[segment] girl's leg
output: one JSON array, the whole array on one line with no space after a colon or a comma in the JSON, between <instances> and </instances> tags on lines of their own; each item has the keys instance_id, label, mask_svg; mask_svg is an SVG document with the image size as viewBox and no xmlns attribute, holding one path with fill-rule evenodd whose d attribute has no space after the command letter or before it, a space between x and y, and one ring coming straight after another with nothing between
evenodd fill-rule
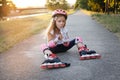
<instances>
[{"instance_id":1,"label":"girl's leg","mask_svg":"<svg viewBox=\"0 0 120 80\"><path fill-rule=\"evenodd\" d=\"M72 48L75 44L75 39L74 39L70 41L68 46L63 45L65 44L59 44L55 46L57 47L51 48L49 49L54 53L66 52L68 50Z\"/></svg>"},{"instance_id":2,"label":"girl's leg","mask_svg":"<svg viewBox=\"0 0 120 80\"><path fill-rule=\"evenodd\" d=\"M57 54L52 53L52 52L46 44L42 44L40 47L42 52L43 52L46 59L43 63L42 62L41 68L46 69L58 68L62 68L70 66L70 63L66 63L62 62L61 61L56 55Z\"/></svg>"},{"instance_id":3,"label":"girl's leg","mask_svg":"<svg viewBox=\"0 0 120 80\"><path fill-rule=\"evenodd\" d=\"M83 44L83 41L81 37L76 37L76 43L80 56L81 61L82 60L89 59L94 59L102 57L98 54L95 54L97 53L93 50L89 50L86 45Z\"/></svg>"},{"instance_id":4,"label":"girl's leg","mask_svg":"<svg viewBox=\"0 0 120 80\"><path fill-rule=\"evenodd\" d=\"M76 37L75 39L76 41L75 42L77 46L79 52L84 51L82 50L87 50L84 44L83 45L83 41L81 37Z\"/></svg>"}]
</instances>

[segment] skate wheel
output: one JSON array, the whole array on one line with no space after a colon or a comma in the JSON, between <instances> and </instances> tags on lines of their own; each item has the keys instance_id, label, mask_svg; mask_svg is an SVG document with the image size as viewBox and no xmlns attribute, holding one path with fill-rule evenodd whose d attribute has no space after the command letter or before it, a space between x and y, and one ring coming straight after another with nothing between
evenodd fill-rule
<instances>
[{"instance_id":1,"label":"skate wheel","mask_svg":"<svg viewBox=\"0 0 120 80\"><path fill-rule=\"evenodd\" d=\"M48 68L45 66L40 66L40 68L44 69Z\"/></svg>"},{"instance_id":2,"label":"skate wheel","mask_svg":"<svg viewBox=\"0 0 120 80\"><path fill-rule=\"evenodd\" d=\"M60 64L60 67L66 67L66 65L64 64Z\"/></svg>"},{"instance_id":3,"label":"skate wheel","mask_svg":"<svg viewBox=\"0 0 120 80\"><path fill-rule=\"evenodd\" d=\"M47 68L52 69L53 67L53 65L47 65Z\"/></svg>"},{"instance_id":4,"label":"skate wheel","mask_svg":"<svg viewBox=\"0 0 120 80\"><path fill-rule=\"evenodd\" d=\"M80 60L84 60L84 57L80 57Z\"/></svg>"},{"instance_id":5,"label":"skate wheel","mask_svg":"<svg viewBox=\"0 0 120 80\"><path fill-rule=\"evenodd\" d=\"M97 55L93 56L83 56L85 57L80 56L80 60L85 60L96 59L100 59L102 57L100 55Z\"/></svg>"},{"instance_id":6,"label":"skate wheel","mask_svg":"<svg viewBox=\"0 0 120 80\"><path fill-rule=\"evenodd\" d=\"M91 59L89 55L88 57L84 58L87 60Z\"/></svg>"},{"instance_id":7,"label":"skate wheel","mask_svg":"<svg viewBox=\"0 0 120 80\"><path fill-rule=\"evenodd\" d=\"M41 69L50 69L54 68L53 65L48 65L44 66L40 66Z\"/></svg>"},{"instance_id":8,"label":"skate wheel","mask_svg":"<svg viewBox=\"0 0 120 80\"><path fill-rule=\"evenodd\" d=\"M80 60L85 60L87 58L85 57L80 57Z\"/></svg>"},{"instance_id":9,"label":"skate wheel","mask_svg":"<svg viewBox=\"0 0 120 80\"><path fill-rule=\"evenodd\" d=\"M50 65L41 65L40 68L45 69L51 69L60 68L69 67L64 63L60 64ZM70 65L69 64L69 66L70 66Z\"/></svg>"},{"instance_id":10,"label":"skate wheel","mask_svg":"<svg viewBox=\"0 0 120 80\"><path fill-rule=\"evenodd\" d=\"M54 65L55 68L58 68L60 66L58 65Z\"/></svg>"},{"instance_id":11,"label":"skate wheel","mask_svg":"<svg viewBox=\"0 0 120 80\"><path fill-rule=\"evenodd\" d=\"M80 60L86 60L90 59L90 56L83 56L85 57L81 56L80 55Z\"/></svg>"},{"instance_id":12,"label":"skate wheel","mask_svg":"<svg viewBox=\"0 0 120 80\"><path fill-rule=\"evenodd\" d=\"M89 58L94 59L96 58L96 56L92 56Z\"/></svg>"},{"instance_id":13,"label":"skate wheel","mask_svg":"<svg viewBox=\"0 0 120 80\"><path fill-rule=\"evenodd\" d=\"M91 58L96 59L100 59L102 57L99 55L94 55L96 56L92 56Z\"/></svg>"},{"instance_id":14,"label":"skate wheel","mask_svg":"<svg viewBox=\"0 0 120 80\"><path fill-rule=\"evenodd\" d=\"M97 59L100 59L101 57L101 55L97 56Z\"/></svg>"}]
</instances>

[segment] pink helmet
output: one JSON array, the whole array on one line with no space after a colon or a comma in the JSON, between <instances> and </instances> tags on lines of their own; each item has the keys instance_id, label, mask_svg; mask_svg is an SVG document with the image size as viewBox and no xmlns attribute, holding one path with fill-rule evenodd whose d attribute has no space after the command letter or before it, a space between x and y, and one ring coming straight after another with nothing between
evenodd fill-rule
<instances>
[{"instance_id":1,"label":"pink helmet","mask_svg":"<svg viewBox=\"0 0 120 80\"><path fill-rule=\"evenodd\" d=\"M58 9L54 11L52 15L52 17L54 17L59 14L65 16L66 20L67 19L67 15L66 11L61 9Z\"/></svg>"}]
</instances>

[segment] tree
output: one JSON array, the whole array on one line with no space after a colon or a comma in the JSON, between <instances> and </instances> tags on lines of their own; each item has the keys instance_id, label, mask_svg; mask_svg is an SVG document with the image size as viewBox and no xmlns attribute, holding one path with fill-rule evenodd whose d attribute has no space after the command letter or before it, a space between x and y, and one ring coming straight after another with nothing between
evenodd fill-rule
<instances>
[{"instance_id":1,"label":"tree","mask_svg":"<svg viewBox=\"0 0 120 80\"><path fill-rule=\"evenodd\" d=\"M0 1L1 7L2 11L1 9L1 13L3 16L7 16L10 12L11 10L15 10L16 8L15 4L12 4L14 3L10 0L9 1L7 0L2 0Z\"/></svg>"},{"instance_id":2,"label":"tree","mask_svg":"<svg viewBox=\"0 0 120 80\"><path fill-rule=\"evenodd\" d=\"M76 0L75 6L74 9L80 9L78 8L88 9L88 3L87 5L88 1L89 0Z\"/></svg>"},{"instance_id":3,"label":"tree","mask_svg":"<svg viewBox=\"0 0 120 80\"><path fill-rule=\"evenodd\" d=\"M45 4L46 8L50 9L49 10L62 9L66 10L69 9L69 6L66 0L47 0L47 3Z\"/></svg>"},{"instance_id":4,"label":"tree","mask_svg":"<svg viewBox=\"0 0 120 80\"><path fill-rule=\"evenodd\" d=\"M111 12L118 13L120 10L120 0L76 0L75 7L75 9L81 8L93 11L102 11L107 13L108 15L110 11Z\"/></svg>"},{"instance_id":5,"label":"tree","mask_svg":"<svg viewBox=\"0 0 120 80\"><path fill-rule=\"evenodd\" d=\"M1 3L2 3L2 7L3 11L1 12L3 12L3 16L7 16L8 13L7 2L6 0L2 0Z\"/></svg>"}]
</instances>

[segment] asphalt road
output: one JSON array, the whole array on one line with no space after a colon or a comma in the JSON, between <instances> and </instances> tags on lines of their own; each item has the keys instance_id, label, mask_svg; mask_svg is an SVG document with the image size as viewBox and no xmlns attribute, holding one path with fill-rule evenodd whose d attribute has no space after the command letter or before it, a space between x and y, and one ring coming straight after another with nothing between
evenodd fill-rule
<instances>
[{"instance_id":1,"label":"asphalt road","mask_svg":"<svg viewBox=\"0 0 120 80\"><path fill-rule=\"evenodd\" d=\"M24 42L19 43L9 50L0 55L0 80L120 80L120 42L117 37L106 29L100 24L93 20L92 19L92 18L79 11L74 14L70 15L69 14L66 27L68 27L70 33L71 39L75 38L77 36L81 36L83 39L85 44L91 49L97 50L96 51L96 52L102 55L101 59L87 60L83 61L79 60L79 55L76 47L75 45L72 49L65 53L61 53L57 54L62 61L71 63L71 66L67 68L65 68L46 70L40 69L40 65L44 60L44 58L42 53L40 50L40 44L45 42L45 40L43 36L44 33L41 33L33 36L28 39L23 41Z\"/></svg>"}]
</instances>

